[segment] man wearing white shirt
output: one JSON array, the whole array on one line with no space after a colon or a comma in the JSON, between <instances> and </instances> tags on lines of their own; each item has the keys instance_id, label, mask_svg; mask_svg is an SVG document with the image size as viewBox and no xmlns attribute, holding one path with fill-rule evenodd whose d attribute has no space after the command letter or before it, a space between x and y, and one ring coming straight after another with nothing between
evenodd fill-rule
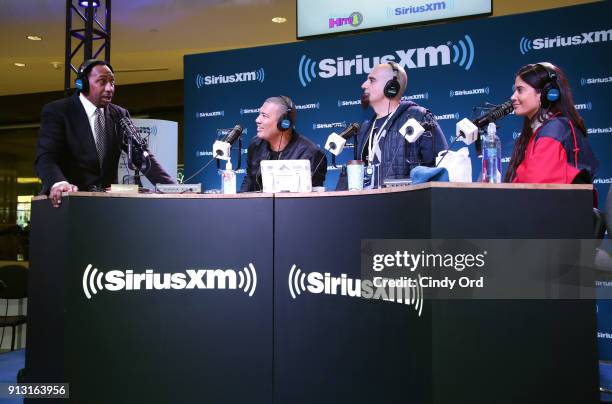
<instances>
[{"instance_id":1,"label":"man wearing white shirt","mask_svg":"<svg viewBox=\"0 0 612 404\"><path fill-rule=\"evenodd\" d=\"M117 128L119 120L124 117L129 117L128 111L121 107L111 103L115 88L114 74L110 65L104 61L90 60L84 63L79 70L77 88L82 87L73 96L52 102L43 106L35 164L38 175L43 181L42 194L49 194L53 206L60 206L62 193L80 190L101 190L117 182L117 168L121 153L126 147L123 141L123 134ZM151 168L145 176L154 183L173 183L172 179L151 155Z\"/></svg>"}]
</instances>

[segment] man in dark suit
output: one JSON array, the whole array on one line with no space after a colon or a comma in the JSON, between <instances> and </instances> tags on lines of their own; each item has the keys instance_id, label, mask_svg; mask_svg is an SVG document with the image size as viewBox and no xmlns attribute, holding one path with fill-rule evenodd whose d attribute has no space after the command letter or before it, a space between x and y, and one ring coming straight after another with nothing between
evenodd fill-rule
<instances>
[{"instance_id":1,"label":"man in dark suit","mask_svg":"<svg viewBox=\"0 0 612 404\"><path fill-rule=\"evenodd\" d=\"M49 195L54 206L60 206L62 192L70 192L80 190L104 189L117 181L117 170L121 151L126 149L122 131L118 129L119 120L130 115L127 110L111 103L115 88L114 74L111 66L104 61L88 60L81 66L77 80L77 92L71 97L52 102L43 106L35 164L36 170L43 183L42 193ZM153 183L173 183L172 179L151 154L151 167L145 175Z\"/></svg>"}]
</instances>

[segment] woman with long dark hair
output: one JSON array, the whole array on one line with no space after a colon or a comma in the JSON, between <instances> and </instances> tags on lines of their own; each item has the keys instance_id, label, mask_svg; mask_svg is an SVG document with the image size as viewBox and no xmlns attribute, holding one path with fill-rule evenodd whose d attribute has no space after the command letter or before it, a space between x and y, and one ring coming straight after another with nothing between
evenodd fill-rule
<instances>
[{"instance_id":1,"label":"woman with long dark hair","mask_svg":"<svg viewBox=\"0 0 612 404\"><path fill-rule=\"evenodd\" d=\"M565 75L561 69L550 63L545 62L523 66L517 73L515 79L515 90L512 96L512 100L515 114L525 117L522 131L514 146L510 163L505 178L505 182L534 183L591 183L598 165L597 161L587 141L586 130L583 120L577 112L573 102L572 93Z\"/></svg>"}]
</instances>

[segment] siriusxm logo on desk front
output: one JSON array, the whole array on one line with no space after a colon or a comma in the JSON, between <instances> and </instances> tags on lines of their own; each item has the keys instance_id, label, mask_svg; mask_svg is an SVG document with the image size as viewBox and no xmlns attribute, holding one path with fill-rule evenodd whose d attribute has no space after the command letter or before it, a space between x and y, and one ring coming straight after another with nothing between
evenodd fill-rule
<instances>
[{"instance_id":1,"label":"siriusxm logo on desk front","mask_svg":"<svg viewBox=\"0 0 612 404\"><path fill-rule=\"evenodd\" d=\"M449 93L449 97L461 96L472 95L490 94L490 86L486 86L488 87L465 90L450 90Z\"/></svg>"},{"instance_id":2,"label":"siriusxm logo on desk front","mask_svg":"<svg viewBox=\"0 0 612 404\"><path fill-rule=\"evenodd\" d=\"M196 87L199 89L206 86L216 85L231 84L243 82L256 81L263 83L265 79L265 71L262 67L254 71L234 73L229 75L225 75L221 74L217 75L203 75L198 73L195 78Z\"/></svg>"},{"instance_id":3,"label":"siriusxm logo on desk front","mask_svg":"<svg viewBox=\"0 0 612 404\"><path fill-rule=\"evenodd\" d=\"M373 281L349 278L346 274L335 276L328 272L315 272L305 273L294 264L289 271L288 280L288 286L291 297L295 299L303 293L334 295L367 299L375 299L412 306L421 317L423 306L423 294L422 279L419 275L416 282L414 279L392 280L377 277Z\"/></svg>"},{"instance_id":4,"label":"siriusxm logo on desk front","mask_svg":"<svg viewBox=\"0 0 612 404\"><path fill-rule=\"evenodd\" d=\"M470 35L466 35L455 44L451 42L434 46L429 46L417 48L396 50L391 54L370 57L359 54L348 60L343 56L322 59L318 62L311 59L305 55L301 56L298 67L298 77L301 84L304 88L317 77L324 79L336 77L345 77L369 73L376 65L390 61L394 61L403 67L409 69L456 64L467 71L471 68L475 57L475 47Z\"/></svg>"},{"instance_id":5,"label":"siriusxm logo on desk front","mask_svg":"<svg viewBox=\"0 0 612 404\"><path fill-rule=\"evenodd\" d=\"M555 35L551 37L547 36L543 38L538 38L531 40L522 36L519 42L519 50L524 55L533 50L538 50L563 47L578 46L595 43L606 42L612 40L612 29L595 31L586 33L582 33L575 35Z\"/></svg>"},{"instance_id":6,"label":"siriusxm logo on desk front","mask_svg":"<svg viewBox=\"0 0 612 404\"><path fill-rule=\"evenodd\" d=\"M242 291L252 297L256 291L257 283L257 275L254 264L250 263L241 270L229 269L187 269L183 272L167 273L156 272L152 269L148 269L143 273L136 273L132 270L111 270L106 272L100 271L91 264L86 266L82 279L82 286L85 297L89 299L102 292L125 292L136 293L143 290L235 290Z\"/></svg>"}]
</instances>

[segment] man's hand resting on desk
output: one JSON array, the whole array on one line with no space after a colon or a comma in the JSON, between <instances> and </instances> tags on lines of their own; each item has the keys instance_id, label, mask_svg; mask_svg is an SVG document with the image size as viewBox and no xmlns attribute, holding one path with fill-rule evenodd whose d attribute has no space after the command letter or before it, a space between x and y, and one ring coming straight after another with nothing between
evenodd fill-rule
<instances>
[{"instance_id":1,"label":"man's hand resting on desk","mask_svg":"<svg viewBox=\"0 0 612 404\"><path fill-rule=\"evenodd\" d=\"M69 183L65 181L63 181L54 184L51 189L49 195L52 205L52 206L57 208L61 203L61 197L63 192L74 192L78 191L78 187Z\"/></svg>"}]
</instances>

